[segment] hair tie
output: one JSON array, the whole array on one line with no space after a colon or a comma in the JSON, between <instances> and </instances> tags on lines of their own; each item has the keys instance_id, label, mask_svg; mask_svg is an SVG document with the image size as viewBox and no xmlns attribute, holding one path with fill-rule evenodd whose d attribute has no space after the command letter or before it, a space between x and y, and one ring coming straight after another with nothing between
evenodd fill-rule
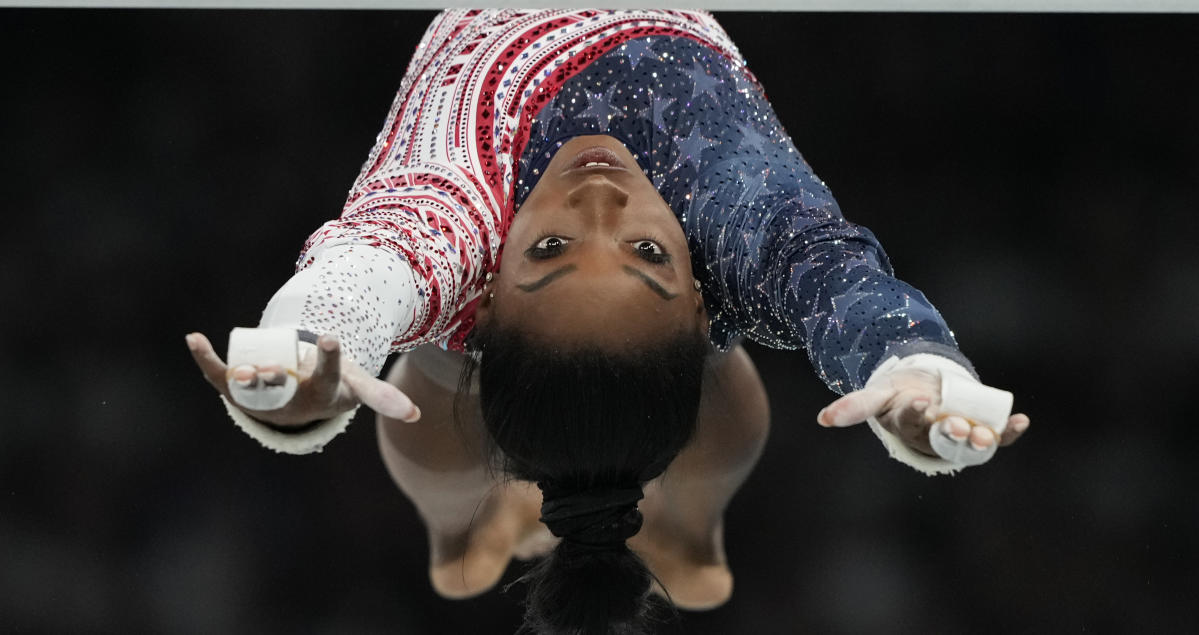
<instances>
[{"instance_id":1,"label":"hair tie","mask_svg":"<svg viewBox=\"0 0 1199 635\"><path fill-rule=\"evenodd\" d=\"M644 496L640 487L594 489L561 494L539 483L543 493L543 502L540 519L553 535L575 545L597 548L611 548L621 545L640 530L644 519L636 505Z\"/></svg>"}]
</instances>

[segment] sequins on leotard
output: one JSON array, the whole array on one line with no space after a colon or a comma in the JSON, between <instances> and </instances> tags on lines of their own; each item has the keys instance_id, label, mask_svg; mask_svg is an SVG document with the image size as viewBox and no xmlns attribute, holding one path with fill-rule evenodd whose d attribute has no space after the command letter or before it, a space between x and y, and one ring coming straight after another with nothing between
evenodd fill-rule
<instances>
[{"instance_id":1,"label":"sequins on leotard","mask_svg":"<svg viewBox=\"0 0 1199 635\"><path fill-rule=\"evenodd\" d=\"M566 83L532 123L529 146L519 160L518 205L528 196L556 149L575 135L607 134L623 142L681 221L712 320L712 342L725 347L741 334L776 349L806 347L823 380L839 392L861 386L886 353L935 352L966 364L942 318L919 291L893 277L885 254L870 231L845 221L829 189L817 178L791 142L752 76L738 61L688 38L658 36L632 40L604 55Z\"/></svg>"},{"instance_id":2,"label":"sequins on leotard","mask_svg":"<svg viewBox=\"0 0 1199 635\"><path fill-rule=\"evenodd\" d=\"M394 106L340 219L326 224L310 240L300 264L305 267L321 249L334 244L366 244L388 251L414 268L424 303L406 331L391 333L392 350L405 350L425 341L442 341L454 348L470 328L483 276L493 265L512 217L559 146L577 134L608 134L622 141L675 212L688 239L693 266L704 287L715 344L725 347L741 335L780 349L805 347L823 381L840 393L861 386L885 355L936 352L969 366L940 315L918 290L896 279L874 235L844 220L832 195L798 153L734 47L710 16L692 11L446 11L433 22L406 75Z\"/></svg>"}]
</instances>

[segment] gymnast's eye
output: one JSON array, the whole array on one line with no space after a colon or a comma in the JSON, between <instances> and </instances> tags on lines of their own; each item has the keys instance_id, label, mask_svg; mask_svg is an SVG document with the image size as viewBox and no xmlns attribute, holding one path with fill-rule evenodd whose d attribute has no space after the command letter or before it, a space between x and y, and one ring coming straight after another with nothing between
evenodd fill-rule
<instances>
[{"instance_id":1,"label":"gymnast's eye","mask_svg":"<svg viewBox=\"0 0 1199 635\"><path fill-rule=\"evenodd\" d=\"M532 247L526 252L529 257L536 259L542 259L552 257L562 253L567 243L567 239L557 236L547 236L542 238Z\"/></svg>"},{"instance_id":2,"label":"gymnast's eye","mask_svg":"<svg viewBox=\"0 0 1199 635\"><path fill-rule=\"evenodd\" d=\"M648 239L634 241L633 246L638 256L652 263L661 264L669 261L670 257L656 241Z\"/></svg>"}]
</instances>

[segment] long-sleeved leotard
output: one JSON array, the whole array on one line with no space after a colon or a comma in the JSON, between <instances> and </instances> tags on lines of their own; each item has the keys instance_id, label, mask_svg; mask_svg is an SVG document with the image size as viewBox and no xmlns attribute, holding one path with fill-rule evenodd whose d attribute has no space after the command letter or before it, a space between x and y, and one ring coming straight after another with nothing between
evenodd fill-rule
<instances>
[{"instance_id":1,"label":"long-sleeved leotard","mask_svg":"<svg viewBox=\"0 0 1199 635\"><path fill-rule=\"evenodd\" d=\"M386 252L415 272L416 302L380 300L349 278L296 304L299 317L289 320L311 331L339 333L354 356L376 371L388 352L435 340L457 349L470 329L484 274L496 267L508 225L558 147L578 134L607 134L623 142L681 221L712 320L712 341L723 348L740 335L780 349L805 347L821 378L838 393L860 387L885 357L921 352L940 354L969 367L942 318L918 290L894 278L884 253L872 233L845 220L831 194L798 153L733 44L709 15L691 12L521 11L445 11L429 28L405 76L386 123L349 196L341 217L322 226L308 241L298 267L322 266L325 249L345 259L345 244L374 254Z\"/></svg>"}]
</instances>

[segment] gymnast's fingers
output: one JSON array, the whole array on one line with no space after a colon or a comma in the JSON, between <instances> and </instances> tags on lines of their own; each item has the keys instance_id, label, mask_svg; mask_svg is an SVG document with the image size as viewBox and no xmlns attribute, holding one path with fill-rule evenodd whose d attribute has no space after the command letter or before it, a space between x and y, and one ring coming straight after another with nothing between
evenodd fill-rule
<instances>
[{"instance_id":1,"label":"gymnast's fingers","mask_svg":"<svg viewBox=\"0 0 1199 635\"><path fill-rule=\"evenodd\" d=\"M281 385L286 382L287 375L282 365L273 362L259 365L241 365L234 367L230 373L233 379L244 387L272 386Z\"/></svg>"},{"instance_id":2,"label":"gymnast's fingers","mask_svg":"<svg viewBox=\"0 0 1199 635\"><path fill-rule=\"evenodd\" d=\"M340 344L336 336L329 334L323 334L317 341L317 356L314 372L308 380L321 401L332 401L335 397L341 384L341 363Z\"/></svg>"},{"instance_id":3,"label":"gymnast's fingers","mask_svg":"<svg viewBox=\"0 0 1199 635\"><path fill-rule=\"evenodd\" d=\"M982 451L997 443L999 439L997 434L989 427L985 425L975 425L970 429L969 441L970 445L976 450Z\"/></svg>"},{"instance_id":4,"label":"gymnast's fingers","mask_svg":"<svg viewBox=\"0 0 1199 635\"><path fill-rule=\"evenodd\" d=\"M896 394L895 388L868 387L847 394L838 399L822 410L817 416L817 420L820 425L827 427L845 427L863 422L868 418L883 412L888 403Z\"/></svg>"},{"instance_id":5,"label":"gymnast's fingers","mask_svg":"<svg viewBox=\"0 0 1199 635\"><path fill-rule=\"evenodd\" d=\"M972 426L962 418L954 416L939 421L929 432L929 441L935 454L946 460L964 467L983 464L993 456L998 446L994 442L994 433L984 426ZM978 443L985 436L989 440L985 445ZM964 434L960 434L963 423L968 431Z\"/></svg>"},{"instance_id":6,"label":"gymnast's fingers","mask_svg":"<svg viewBox=\"0 0 1199 635\"><path fill-rule=\"evenodd\" d=\"M411 399L391 383L370 376L358 367L343 371L344 380L353 392L357 399L378 413L388 418L411 422L419 420L421 412Z\"/></svg>"},{"instance_id":7,"label":"gymnast's fingers","mask_svg":"<svg viewBox=\"0 0 1199 635\"><path fill-rule=\"evenodd\" d=\"M890 400L887 412L876 414L878 422L888 431L903 440L905 444L927 454L933 454L928 438L936 409L933 396L919 390L903 390Z\"/></svg>"},{"instance_id":8,"label":"gymnast's fingers","mask_svg":"<svg viewBox=\"0 0 1199 635\"><path fill-rule=\"evenodd\" d=\"M1015 442L1027 429L1030 424L1030 418L1024 414L1012 414L1005 429L1000 438L1000 446L1006 446Z\"/></svg>"},{"instance_id":9,"label":"gymnast's fingers","mask_svg":"<svg viewBox=\"0 0 1199 635\"><path fill-rule=\"evenodd\" d=\"M202 333L189 333L185 338L186 342L195 362L202 372L206 380L221 393L225 395L226 387L226 377L227 367L214 350L208 339Z\"/></svg>"}]
</instances>

